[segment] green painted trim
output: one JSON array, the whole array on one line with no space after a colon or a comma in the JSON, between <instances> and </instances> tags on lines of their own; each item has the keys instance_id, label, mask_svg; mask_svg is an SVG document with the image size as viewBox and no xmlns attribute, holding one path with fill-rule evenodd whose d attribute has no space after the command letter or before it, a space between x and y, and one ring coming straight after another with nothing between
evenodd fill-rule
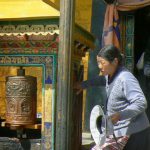
<instances>
[{"instance_id":1,"label":"green painted trim","mask_svg":"<svg viewBox=\"0 0 150 150\"><path fill-rule=\"evenodd\" d=\"M6 64L0 64L0 66L12 66L16 67L17 65L17 67L21 66L28 67L40 67L44 64L10 64L4 63Z\"/></svg>"},{"instance_id":2,"label":"green painted trim","mask_svg":"<svg viewBox=\"0 0 150 150\"><path fill-rule=\"evenodd\" d=\"M0 55L1 56L48 56L57 55L57 52L56 54L54 53L44 53L40 54L42 53L32 54L24 54L26 53L22 54L18 53L20 54L13 53L15 54L11 53L13 54L3 54L5 55L1 54Z\"/></svg>"},{"instance_id":3,"label":"green painted trim","mask_svg":"<svg viewBox=\"0 0 150 150\"><path fill-rule=\"evenodd\" d=\"M3 54L5 55L0 54L0 56L4 56L2 57L7 56L47 56L54 57L52 53L52 55L50 54ZM54 53L54 55L55 55L55 54Z\"/></svg>"},{"instance_id":4,"label":"green painted trim","mask_svg":"<svg viewBox=\"0 0 150 150\"><path fill-rule=\"evenodd\" d=\"M54 150L55 146L55 135L56 121L56 85L57 71L57 58L58 60L57 55L53 55L53 61L54 59L53 66L53 75L54 73L53 77L52 92L53 92L52 95L52 113L53 111L52 119L52 123L53 121L52 126L52 150Z\"/></svg>"},{"instance_id":5,"label":"green painted trim","mask_svg":"<svg viewBox=\"0 0 150 150\"><path fill-rule=\"evenodd\" d=\"M13 21L14 20L10 21L0 21L0 25L25 25L23 24L31 25L29 24L34 25L39 25L39 24L43 25L54 24L58 25L59 23L59 18L50 18L48 19L38 19L32 20L34 19L30 20L27 20Z\"/></svg>"}]
</instances>

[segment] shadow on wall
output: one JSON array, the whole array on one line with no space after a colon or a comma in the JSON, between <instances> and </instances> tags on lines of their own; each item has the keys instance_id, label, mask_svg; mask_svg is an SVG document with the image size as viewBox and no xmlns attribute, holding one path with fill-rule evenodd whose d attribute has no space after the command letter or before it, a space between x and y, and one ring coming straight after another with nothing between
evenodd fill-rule
<instances>
[{"instance_id":1,"label":"shadow on wall","mask_svg":"<svg viewBox=\"0 0 150 150\"><path fill-rule=\"evenodd\" d=\"M101 38L103 29L104 17L106 6L107 5L103 2L105 1L96 0L93 0L92 9L92 19L91 32L97 39L95 43L96 46L95 50L90 52L89 70L88 74L88 78L90 79L98 74L99 74L99 70L97 64L96 57L100 49L101 45ZM105 89L102 87L97 88L95 87L96 88L91 88L87 89L87 97L86 104L85 121L85 130L88 131L89 131L89 120L91 111L94 106L98 104L103 104L103 102L106 96L105 93L106 95Z\"/></svg>"}]
</instances>

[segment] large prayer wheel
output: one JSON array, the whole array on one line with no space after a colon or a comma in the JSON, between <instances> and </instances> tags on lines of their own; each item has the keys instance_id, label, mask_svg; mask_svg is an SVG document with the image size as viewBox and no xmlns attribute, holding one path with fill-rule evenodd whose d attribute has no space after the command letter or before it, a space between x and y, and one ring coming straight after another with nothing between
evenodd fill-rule
<instances>
[{"instance_id":1,"label":"large prayer wheel","mask_svg":"<svg viewBox=\"0 0 150 150\"><path fill-rule=\"evenodd\" d=\"M32 124L35 124L36 118L37 92L37 82L36 77L30 76L25 76L25 72L24 69L19 69L17 75L18 76L12 76L6 77L6 123L9 124L10 124L11 128L18 128L21 126Z\"/></svg>"}]
</instances>

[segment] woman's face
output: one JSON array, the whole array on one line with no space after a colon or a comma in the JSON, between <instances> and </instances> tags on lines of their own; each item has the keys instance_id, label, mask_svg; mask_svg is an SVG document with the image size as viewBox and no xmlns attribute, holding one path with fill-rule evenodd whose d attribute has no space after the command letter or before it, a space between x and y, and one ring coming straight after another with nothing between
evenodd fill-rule
<instances>
[{"instance_id":1,"label":"woman's face","mask_svg":"<svg viewBox=\"0 0 150 150\"><path fill-rule=\"evenodd\" d=\"M118 66L118 60L116 57L113 62L109 62L109 61L101 57L98 57L97 55L97 60L98 66L102 75L109 75L111 77L115 72Z\"/></svg>"}]
</instances>

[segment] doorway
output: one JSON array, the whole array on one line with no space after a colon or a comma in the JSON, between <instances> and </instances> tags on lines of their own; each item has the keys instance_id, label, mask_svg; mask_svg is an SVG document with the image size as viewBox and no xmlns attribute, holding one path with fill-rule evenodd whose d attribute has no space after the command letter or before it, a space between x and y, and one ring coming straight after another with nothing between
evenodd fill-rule
<instances>
[{"instance_id":1,"label":"doorway","mask_svg":"<svg viewBox=\"0 0 150 150\"><path fill-rule=\"evenodd\" d=\"M149 29L150 23L150 6L143 8L136 11L135 14L135 22L134 39L134 73L137 78L138 79L142 89L146 97L148 104L148 108L146 111L149 119L150 121L150 91L149 93L150 85L150 33L150 27ZM140 59L143 53L144 53L144 62L142 70L137 68L137 63Z\"/></svg>"}]
</instances>

